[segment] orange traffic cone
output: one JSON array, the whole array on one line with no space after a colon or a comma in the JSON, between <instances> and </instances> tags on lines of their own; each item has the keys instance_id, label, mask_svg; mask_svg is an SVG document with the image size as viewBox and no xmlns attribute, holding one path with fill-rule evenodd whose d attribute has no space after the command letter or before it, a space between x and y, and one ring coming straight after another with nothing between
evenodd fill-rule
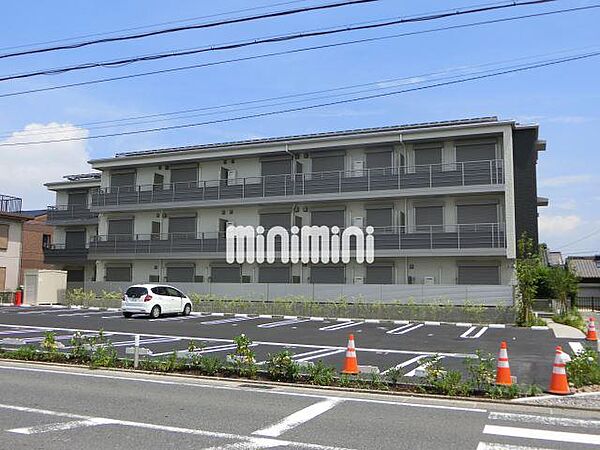
<instances>
[{"instance_id":1,"label":"orange traffic cone","mask_svg":"<svg viewBox=\"0 0 600 450\"><path fill-rule=\"evenodd\" d=\"M357 359L353 334L350 334L347 348L345 360L344 367L342 371L343 374L358 374L359 372L358 364Z\"/></svg>"},{"instance_id":2,"label":"orange traffic cone","mask_svg":"<svg viewBox=\"0 0 600 450\"><path fill-rule=\"evenodd\" d=\"M565 353L563 352L561 347L557 345L556 349L550 385L548 391L551 393L565 395L570 393L566 372L566 362L570 361L570 357Z\"/></svg>"},{"instance_id":3,"label":"orange traffic cone","mask_svg":"<svg viewBox=\"0 0 600 450\"><path fill-rule=\"evenodd\" d=\"M496 384L509 386L512 385L511 375L507 350L507 345L505 341L502 340L500 350L498 356L497 363Z\"/></svg>"},{"instance_id":4,"label":"orange traffic cone","mask_svg":"<svg viewBox=\"0 0 600 450\"><path fill-rule=\"evenodd\" d=\"M586 340L591 341L598 341L598 338L595 326L595 320L592 316L591 318L590 316L587 329Z\"/></svg>"}]
</instances>

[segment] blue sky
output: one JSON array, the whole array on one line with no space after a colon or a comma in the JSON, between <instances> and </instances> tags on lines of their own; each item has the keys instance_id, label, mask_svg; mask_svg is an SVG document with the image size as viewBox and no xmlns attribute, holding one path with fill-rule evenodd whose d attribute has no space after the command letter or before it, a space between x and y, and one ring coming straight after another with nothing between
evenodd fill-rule
<instances>
[{"instance_id":1,"label":"blue sky","mask_svg":"<svg viewBox=\"0 0 600 450\"><path fill-rule=\"evenodd\" d=\"M550 197L550 207L541 210L541 238L552 246L571 253L600 252L600 178L596 136L600 123L600 91L598 87L600 57L563 65L463 84L314 110L159 133L39 146L0 147L4 170L0 171L0 192L23 196L26 209L43 207L53 201L41 183L85 169L85 159L111 155L118 152L210 142L491 115L540 124L540 137L548 141L547 152L540 154L538 177L539 195ZM124 130L120 128L89 129L78 124L142 115L226 104L403 77L446 71L567 50L591 49L600 47L599 9L413 36L222 65L162 75L0 99L0 141L14 142L24 138L10 133L35 129L38 136L80 136ZM3 5L5 22L0 30L0 48L201 17L261 6L273 7L233 15L243 15L327 3L323 0L294 1L276 7L285 0L208 2L190 1L165 2L145 0L89 2L74 1L44 2L22 0ZM482 0L420 1L381 0L374 3L205 30L197 30L134 41L93 46L87 48L0 60L0 75L228 42L393 17L407 16L483 4ZM132 73L221 60L314 45L594 4L590 1L564 1L368 31L141 63L118 68L100 69L0 83L0 94ZM235 116L241 113L233 113L140 125L141 128ZM219 19L223 16L178 23L185 24Z\"/></svg>"}]
</instances>

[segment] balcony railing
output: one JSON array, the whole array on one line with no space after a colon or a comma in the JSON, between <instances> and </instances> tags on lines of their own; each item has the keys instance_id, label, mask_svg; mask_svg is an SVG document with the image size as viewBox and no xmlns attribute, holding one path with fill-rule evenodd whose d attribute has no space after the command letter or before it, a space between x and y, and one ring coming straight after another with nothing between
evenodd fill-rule
<instances>
[{"instance_id":1,"label":"balcony railing","mask_svg":"<svg viewBox=\"0 0 600 450\"><path fill-rule=\"evenodd\" d=\"M7 195L0 195L0 212L9 213L15 213L17 214L21 212L22 208L22 199L20 198Z\"/></svg>"},{"instance_id":2,"label":"balcony railing","mask_svg":"<svg viewBox=\"0 0 600 450\"><path fill-rule=\"evenodd\" d=\"M55 206L49 206L47 210L47 222L67 221L78 222L93 221L98 219L98 213L91 212L88 206L84 205L59 205Z\"/></svg>"},{"instance_id":3,"label":"balcony railing","mask_svg":"<svg viewBox=\"0 0 600 450\"><path fill-rule=\"evenodd\" d=\"M87 259L88 251L87 246L74 246L63 244L52 244L44 248L44 257L45 261L50 263L55 262L70 262L83 261Z\"/></svg>"},{"instance_id":4,"label":"balcony railing","mask_svg":"<svg viewBox=\"0 0 600 450\"><path fill-rule=\"evenodd\" d=\"M92 193L92 207L101 207L134 204L235 199L254 199L279 196L291 196L315 194L339 194L343 193L420 188L428 188L502 184L504 179L503 160L475 161L401 167L378 168L348 171L317 172L289 175L269 175L265 176L153 185L127 186L102 188Z\"/></svg>"},{"instance_id":5,"label":"balcony railing","mask_svg":"<svg viewBox=\"0 0 600 450\"><path fill-rule=\"evenodd\" d=\"M493 249L506 247L506 242L504 224L490 223L480 224L446 225L431 225L411 227L375 227L375 250L433 250L456 249ZM174 253L224 253L226 249L225 233L215 232L201 233L144 234L136 235L111 235L97 236L90 242L89 247L90 254L150 254L161 253L165 254Z\"/></svg>"}]
</instances>

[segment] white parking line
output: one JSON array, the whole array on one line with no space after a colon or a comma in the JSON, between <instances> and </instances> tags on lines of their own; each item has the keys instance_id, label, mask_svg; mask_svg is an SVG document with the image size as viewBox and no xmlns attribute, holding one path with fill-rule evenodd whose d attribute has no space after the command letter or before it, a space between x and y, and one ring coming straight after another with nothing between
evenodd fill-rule
<instances>
[{"instance_id":1,"label":"white parking line","mask_svg":"<svg viewBox=\"0 0 600 450\"><path fill-rule=\"evenodd\" d=\"M57 317L61 317L80 316L96 315L101 314L110 314L114 315L119 313L104 311L90 311L88 312L80 312L68 313L58 314Z\"/></svg>"},{"instance_id":2,"label":"white parking line","mask_svg":"<svg viewBox=\"0 0 600 450\"><path fill-rule=\"evenodd\" d=\"M40 425L31 427L18 428L7 430L9 432L28 435L33 434L37 434L55 431L63 431L77 428L101 425L111 424L114 422L110 419L96 418L92 418L90 419L85 419L67 422Z\"/></svg>"},{"instance_id":3,"label":"white parking line","mask_svg":"<svg viewBox=\"0 0 600 450\"><path fill-rule=\"evenodd\" d=\"M346 322L346 321L341 323L337 323L319 328L320 331L335 331L346 328L358 326L364 323L365 322Z\"/></svg>"},{"instance_id":4,"label":"white parking line","mask_svg":"<svg viewBox=\"0 0 600 450\"><path fill-rule=\"evenodd\" d=\"M381 375L386 375L389 371L406 367L428 356L426 355L419 355L415 357L414 357L395 366L382 372Z\"/></svg>"},{"instance_id":5,"label":"white parking line","mask_svg":"<svg viewBox=\"0 0 600 450\"><path fill-rule=\"evenodd\" d=\"M485 326L480 329L476 334L472 335L470 335L473 331L477 329L477 327L476 326L472 326L466 331L460 335L460 338L475 339L479 338L480 337L487 331L489 327Z\"/></svg>"},{"instance_id":6,"label":"white parking line","mask_svg":"<svg viewBox=\"0 0 600 450\"><path fill-rule=\"evenodd\" d=\"M408 377L412 377L416 376L418 372L421 372L426 371L427 367L431 365L433 363L430 361L417 367L404 375L404 376ZM440 360L444 358L444 356L440 356Z\"/></svg>"},{"instance_id":7,"label":"white parking line","mask_svg":"<svg viewBox=\"0 0 600 450\"><path fill-rule=\"evenodd\" d=\"M579 342L573 341L575 342L569 342L569 346L570 346L574 354L576 354L580 353L584 351L584 349L583 345Z\"/></svg>"},{"instance_id":8,"label":"white parking line","mask_svg":"<svg viewBox=\"0 0 600 450\"><path fill-rule=\"evenodd\" d=\"M508 437L543 440L559 442L566 442L591 445L600 445L600 435L581 433L566 432L543 429L524 428L501 426L489 425L485 425L483 433Z\"/></svg>"},{"instance_id":9,"label":"white parking line","mask_svg":"<svg viewBox=\"0 0 600 450\"><path fill-rule=\"evenodd\" d=\"M340 400L334 399L327 399L309 406L294 413L288 416L278 423L269 427L258 430L251 434L272 437L278 437L285 432L311 420L312 419L328 411L340 403Z\"/></svg>"},{"instance_id":10,"label":"white parking line","mask_svg":"<svg viewBox=\"0 0 600 450\"><path fill-rule=\"evenodd\" d=\"M274 322L271 322L263 324L256 326L259 328L272 328L296 324L310 321L312 319L290 319L288 320L282 320Z\"/></svg>"},{"instance_id":11,"label":"white parking line","mask_svg":"<svg viewBox=\"0 0 600 450\"><path fill-rule=\"evenodd\" d=\"M237 344L221 344L213 346L207 347L197 350L193 352L189 352L187 349L185 350L176 351L177 354L201 354L233 350L237 348ZM173 350L167 352L153 353L152 357L153 356L158 356L171 355L173 352ZM250 347L256 346L258 344L251 344Z\"/></svg>"},{"instance_id":12,"label":"white parking line","mask_svg":"<svg viewBox=\"0 0 600 450\"><path fill-rule=\"evenodd\" d=\"M249 317L232 317L230 318L214 320L203 322L201 322L201 325L215 325L233 323L241 322L255 319L257 318Z\"/></svg>"},{"instance_id":13,"label":"white parking line","mask_svg":"<svg viewBox=\"0 0 600 450\"><path fill-rule=\"evenodd\" d=\"M423 322L420 324L413 325L413 324L404 325L400 327L387 331L386 334L399 335L405 334L415 330L424 326Z\"/></svg>"},{"instance_id":14,"label":"white parking line","mask_svg":"<svg viewBox=\"0 0 600 450\"><path fill-rule=\"evenodd\" d=\"M333 355L338 354L345 352L345 349L339 349L335 350L332 350L315 354L310 356L305 356L301 358L295 357L294 360L300 362L304 362Z\"/></svg>"}]
</instances>

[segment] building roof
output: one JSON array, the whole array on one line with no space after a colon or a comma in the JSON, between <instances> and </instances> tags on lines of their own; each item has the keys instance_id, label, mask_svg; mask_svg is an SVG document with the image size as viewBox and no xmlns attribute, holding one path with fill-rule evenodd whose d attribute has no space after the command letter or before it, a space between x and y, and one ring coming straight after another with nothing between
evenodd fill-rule
<instances>
[{"instance_id":1,"label":"building roof","mask_svg":"<svg viewBox=\"0 0 600 450\"><path fill-rule=\"evenodd\" d=\"M9 213L0 211L0 219L3 219L11 221L24 222L31 220L31 216L27 216L17 213Z\"/></svg>"},{"instance_id":2,"label":"building roof","mask_svg":"<svg viewBox=\"0 0 600 450\"><path fill-rule=\"evenodd\" d=\"M553 266L560 266L564 265L564 261L563 258L562 253L558 251L554 251L554 252L551 251L547 253L548 263L548 265Z\"/></svg>"},{"instance_id":3,"label":"building roof","mask_svg":"<svg viewBox=\"0 0 600 450\"><path fill-rule=\"evenodd\" d=\"M347 136L351 136L403 131L458 126L481 125L510 125L522 127L530 127L517 125L513 120L500 120L495 116L488 116L484 117L470 118L453 120L430 122L396 125L326 132L298 135L292 135L276 137L214 143L176 147L117 153L114 158L102 158L88 161L92 164L113 161L117 159L137 158L146 156L203 150L220 149L231 147L239 147L265 144L284 144L313 139L331 138ZM538 125L529 125L536 129Z\"/></svg>"},{"instance_id":4,"label":"building roof","mask_svg":"<svg viewBox=\"0 0 600 450\"><path fill-rule=\"evenodd\" d=\"M21 214L22 214L29 217L30 218L34 218L47 214L47 210L45 209L41 209L39 210L26 210L21 212Z\"/></svg>"},{"instance_id":5,"label":"building roof","mask_svg":"<svg viewBox=\"0 0 600 450\"><path fill-rule=\"evenodd\" d=\"M572 269L575 274L581 278L596 278L600 279L600 255L595 255L593 256L584 256L568 257L567 260L568 267Z\"/></svg>"}]
</instances>

